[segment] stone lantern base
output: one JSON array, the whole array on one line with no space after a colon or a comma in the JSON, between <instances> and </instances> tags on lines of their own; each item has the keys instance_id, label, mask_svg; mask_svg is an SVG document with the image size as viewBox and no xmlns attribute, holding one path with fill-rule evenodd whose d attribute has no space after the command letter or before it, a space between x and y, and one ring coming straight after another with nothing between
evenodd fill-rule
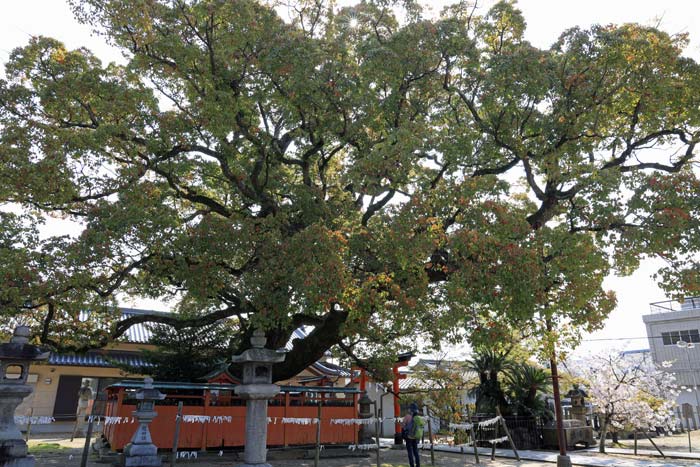
<instances>
[{"instance_id":1,"label":"stone lantern base","mask_svg":"<svg viewBox=\"0 0 700 467\"><path fill-rule=\"evenodd\" d=\"M8 460L9 461L4 461L0 460L0 467L35 467L35 460L33 456L27 456L27 457Z\"/></svg>"},{"instance_id":2,"label":"stone lantern base","mask_svg":"<svg viewBox=\"0 0 700 467\"><path fill-rule=\"evenodd\" d=\"M147 446L135 445L127 446L124 451L124 460L122 465L125 467L162 467L162 459L157 453L157 449L151 449ZM127 451L130 446L132 448Z\"/></svg>"},{"instance_id":3,"label":"stone lantern base","mask_svg":"<svg viewBox=\"0 0 700 467\"><path fill-rule=\"evenodd\" d=\"M151 411L141 412L137 410L134 414L139 420L140 424L130 443L125 446L123 454L123 461L122 465L125 467L162 467L162 459L158 454L157 447L153 444L148 426L157 413Z\"/></svg>"}]
</instances>

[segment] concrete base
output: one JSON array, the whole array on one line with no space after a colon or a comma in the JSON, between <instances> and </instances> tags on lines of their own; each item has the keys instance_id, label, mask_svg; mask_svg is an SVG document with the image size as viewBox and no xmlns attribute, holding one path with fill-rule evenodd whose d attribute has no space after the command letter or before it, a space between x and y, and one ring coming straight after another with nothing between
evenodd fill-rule
<instances>
[{"instance_id":1,"label":"concrete base","mask_svg":"<svg viewBox=\"0 0 700 467\"><path fill-rule=\"evenodd\" d=\"M243 464L239 464L235 467L272 467L271 464L265 463L255 464L245 463Z\"/></svg>"},{"instance_id":2,"label":"concrete base","mask_svg":"<svg viewBox=\"0 0 700 467\"><path fill-rule=\"evenodd\" d=\"M558 455L557 458L557 467L572 467L571 458L567 455L561 456L563 455Z\"/></svg>"},{"instance_id":3,"label":"concrete base","mask_svg":"<svg viewBox=\"0 0 700 467\"><path fill-rule=\"evenodd\" d=\"M23 458L13 459L8 461L4 461L0 460L0 467L35 467L35 460L33 456L28 456Z\"/></svg>"},{"instance_id":4,"label":"concrete base","mask_svg":"<svg viewBox=\"0 0 700 467\"><path fill-rule=\"evenodd\" d=\"M124 458L124 463L122 464L126 467L162 467L162 461L160 456L155 456L148 456L128 457Z\"/></svg>"},{"instance_id":5,"label":"concrete base","mask_svg":"<svg viewBox=\"0 0 700 467\"><path fill-rule=\"evenodd\" d=\"M126 467L159 467L163 464L161 458L157 453L157 447L152 444L139 444L129 443L124 450L124 460L123 465Z\"/></svg>"}]
</instances>

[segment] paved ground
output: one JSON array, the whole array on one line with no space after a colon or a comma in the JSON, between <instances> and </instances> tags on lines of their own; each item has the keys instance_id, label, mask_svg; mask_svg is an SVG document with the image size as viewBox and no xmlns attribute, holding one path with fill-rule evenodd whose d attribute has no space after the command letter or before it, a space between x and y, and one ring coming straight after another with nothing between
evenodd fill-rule
<instances>
[{"instance_id":1,"label":"paved ground","mask_svg":"<svg viewBox=\"0 0 700 467\"><path fill-rule=\"evenodd\" d=\"M615 455L600 455L596 453L578 451L571 456L575 465L594 467L678 467L692 466L700 467L700 456L696 459L651 459L647 457L639 457ZM37 466L58 467L79 467L84 439L78 439L71 443L66 439L54 439L32 440L30 447L37 459ZM512 458L513 452L504 450L497 450L497 455L509 457L497 457L495 461L491 461L486 450L482 448L481 465L487 467L515 466L528 467L552 467L556 461L556 453L535 451L524 451L520 453L523 460L519 462ZM184 467L212 467L235 466L241 462L235 453L224 453L221 457L216 453L208 453L195 459L179 459L176 465ZM364 457L321 458L320 467L373 467L376 463L375 451ZM435 451L435 465L442 467L459 467L475 465L473 455ZM407 467L407 459L405 451L384 449L380 453L380 462L384 467L397 466ZM313 467L313 459L279 459L280 453L271 453L275 459L270 462L275 467ZM425 449L422 453L422 465L426 467L430 466L430 453ZM88 467L101 467L109 464L99 463L92 457L88 463Z\"/></svg>"},{"instance_id":2,"label":"paved ground","mask_svg":"<svg viewBox=\"0 0 700 467\"><path fill-rule=\"evenodd\" d=\"M663 451L668 450L668 451L689 452L689 446L688 433L669 436L661 436L652 438L655 444ZM690 431L690 442L693 452L700 454L700 430ZM655 448L647 438L640 435L638 442L638 448L652 450ZM621 447L632 449L634 445L634 439L624 439L620 441ZM605 446L611 446L611 442L609 439Z\"/></svg>"}]
</instances>

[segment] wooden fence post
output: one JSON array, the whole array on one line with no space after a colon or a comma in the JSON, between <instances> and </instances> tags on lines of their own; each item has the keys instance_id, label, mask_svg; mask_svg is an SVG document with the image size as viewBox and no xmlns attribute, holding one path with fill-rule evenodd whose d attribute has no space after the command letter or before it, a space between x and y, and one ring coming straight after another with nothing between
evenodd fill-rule
<instances>
[{"instance_id":1,"label":"wooden fence post","mask_svg":"<svg viewBox=\"0 0 700 467\"><path fill-rule=\"evenodd\" d=\"M434 446L433 441L432 426L430 412L428 407L424 407L425 410L424 410L428 420L428 428L430 444L431 465L435 465Z\"/></svg>"},{"instance_id":2,"label":"wooden fence post","mask_svg":"<svg viewBox=\"0 0 700 467\"><path fill-rule=\"evenodd\" d=\"M502 416L499 408L497 406L496 408L496 412L500 419L500 423L501 423L513 451L518 462L521 460L518 452L511 436L507 427L506 421L505 420Z\"/></svg>"},{"instance_id":3,"label":"wooden fence post","mask_svg":"<svg viewBox=\"0 0 700 467\"><path fill-rule=\"evenodd\" d=\"M661 454L662 458L663 458L667 457L665 455L659 448L649 435L646 431L644 432L647 438L660 454Z\"/></svg>"},{"instance_id":4,"label":"wooden fence post","mask_svg":"<svg viewBox=\"0 0 700 467\"><path fill-rule=\"evenodd\" d=\"M316 448L314 462L314 467L318 467L320 458L320 449L321 431L322 399L318 399L318 406L317 417L318 419L316 431Z\"/></svg>"},{"instance_id":5,"label":"wooden fence post","mask_svg":"<svg viewBox=\"0 0 700 467\"><path fill-rule=\"evenodd\" d=\"M491 442L492 447L491 454L491 460L495 460L495 456L496 444L495 442ZM501 424L497 423L495 425L495 432L494 439L498 438L500 425Z\"/></svg>"},{"instance_id":6,"label":"wooden fence post","mask_svg":"<svg viewBox=\"0 0 700 467\"><path fill-rule=\"evenodd\" d=\"M179 400L178 405L176 419L175 424L175 428L173 444L170 460L171 467L174 467L176 464L177 458L180 429L183 407L183 402Z\"/></svg>"},{"instance_id":7,"label":"wooden fence post","mask_svg":"<svg viewBox=\"0 0 700 467\"><path fill-rule=\"evenodd\" d=\"M28 442L30 437L32 423L33 413L33 408L34 407L30 408L30 414L28 420L27 427L25 435L25 442Z\"/></svg>"},{"instance_id":8,"label":"wooden fence post","mask_svg":"<svg viewBox=\"0 0 700 467\"><path fill-rule=\"evenodd\" d=\"M376 467L380 467L380 448L379 417L377 403L376 399L373 403L374 405L375 429L376 442L377 446L376 455Z\"/></svg>"},{"instance_id":9,"label":"wooden fence post","mask_svg":"<svg viewBox=\"0 0 700 467\"><path fill-rule=\"evenodd\" d=\"M92 437L93 427L93 419L94 418L90 417L88 423L87 431L85 437L85 441L81 459L80 467L86 467L87 465L90 443Z\"/></svg>"},{"instance_id":10,"label":"wooden fence post","mask_svg":"<svg viewBox=\"0 0 700 467\"><path fill-rule=\"evenodd\" d=\"M474 423L471 416L467 408L467 416L470 426L470 431L471 435L472 443L475 459L476 464L479 465L480 461L479 460L479 456L478 449L477 445L476 432L474 428ZM478 417L477 422L478 424Z\"/></svg>"}]
</instances>

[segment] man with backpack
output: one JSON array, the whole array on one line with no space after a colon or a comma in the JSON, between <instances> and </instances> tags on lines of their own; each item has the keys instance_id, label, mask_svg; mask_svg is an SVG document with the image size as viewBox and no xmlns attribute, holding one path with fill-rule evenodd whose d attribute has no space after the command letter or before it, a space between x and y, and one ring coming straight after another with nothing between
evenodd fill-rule
<instances>
[{"instance_id":1,"label":"man with backpack","mask_svg":"<svg viewBox=\"0 0 700 467\"><path fill-rule=\"evenodd\" d=\"M418 406L416 403L412 403L409 408L409 412L404 418L402 425L402 434L406 444L409 463L410 467L420 467L420 460L418 448L418 440L422 439L425 423L424 417L420 416L418 410Z\"/></svg>"}]
</instances>

